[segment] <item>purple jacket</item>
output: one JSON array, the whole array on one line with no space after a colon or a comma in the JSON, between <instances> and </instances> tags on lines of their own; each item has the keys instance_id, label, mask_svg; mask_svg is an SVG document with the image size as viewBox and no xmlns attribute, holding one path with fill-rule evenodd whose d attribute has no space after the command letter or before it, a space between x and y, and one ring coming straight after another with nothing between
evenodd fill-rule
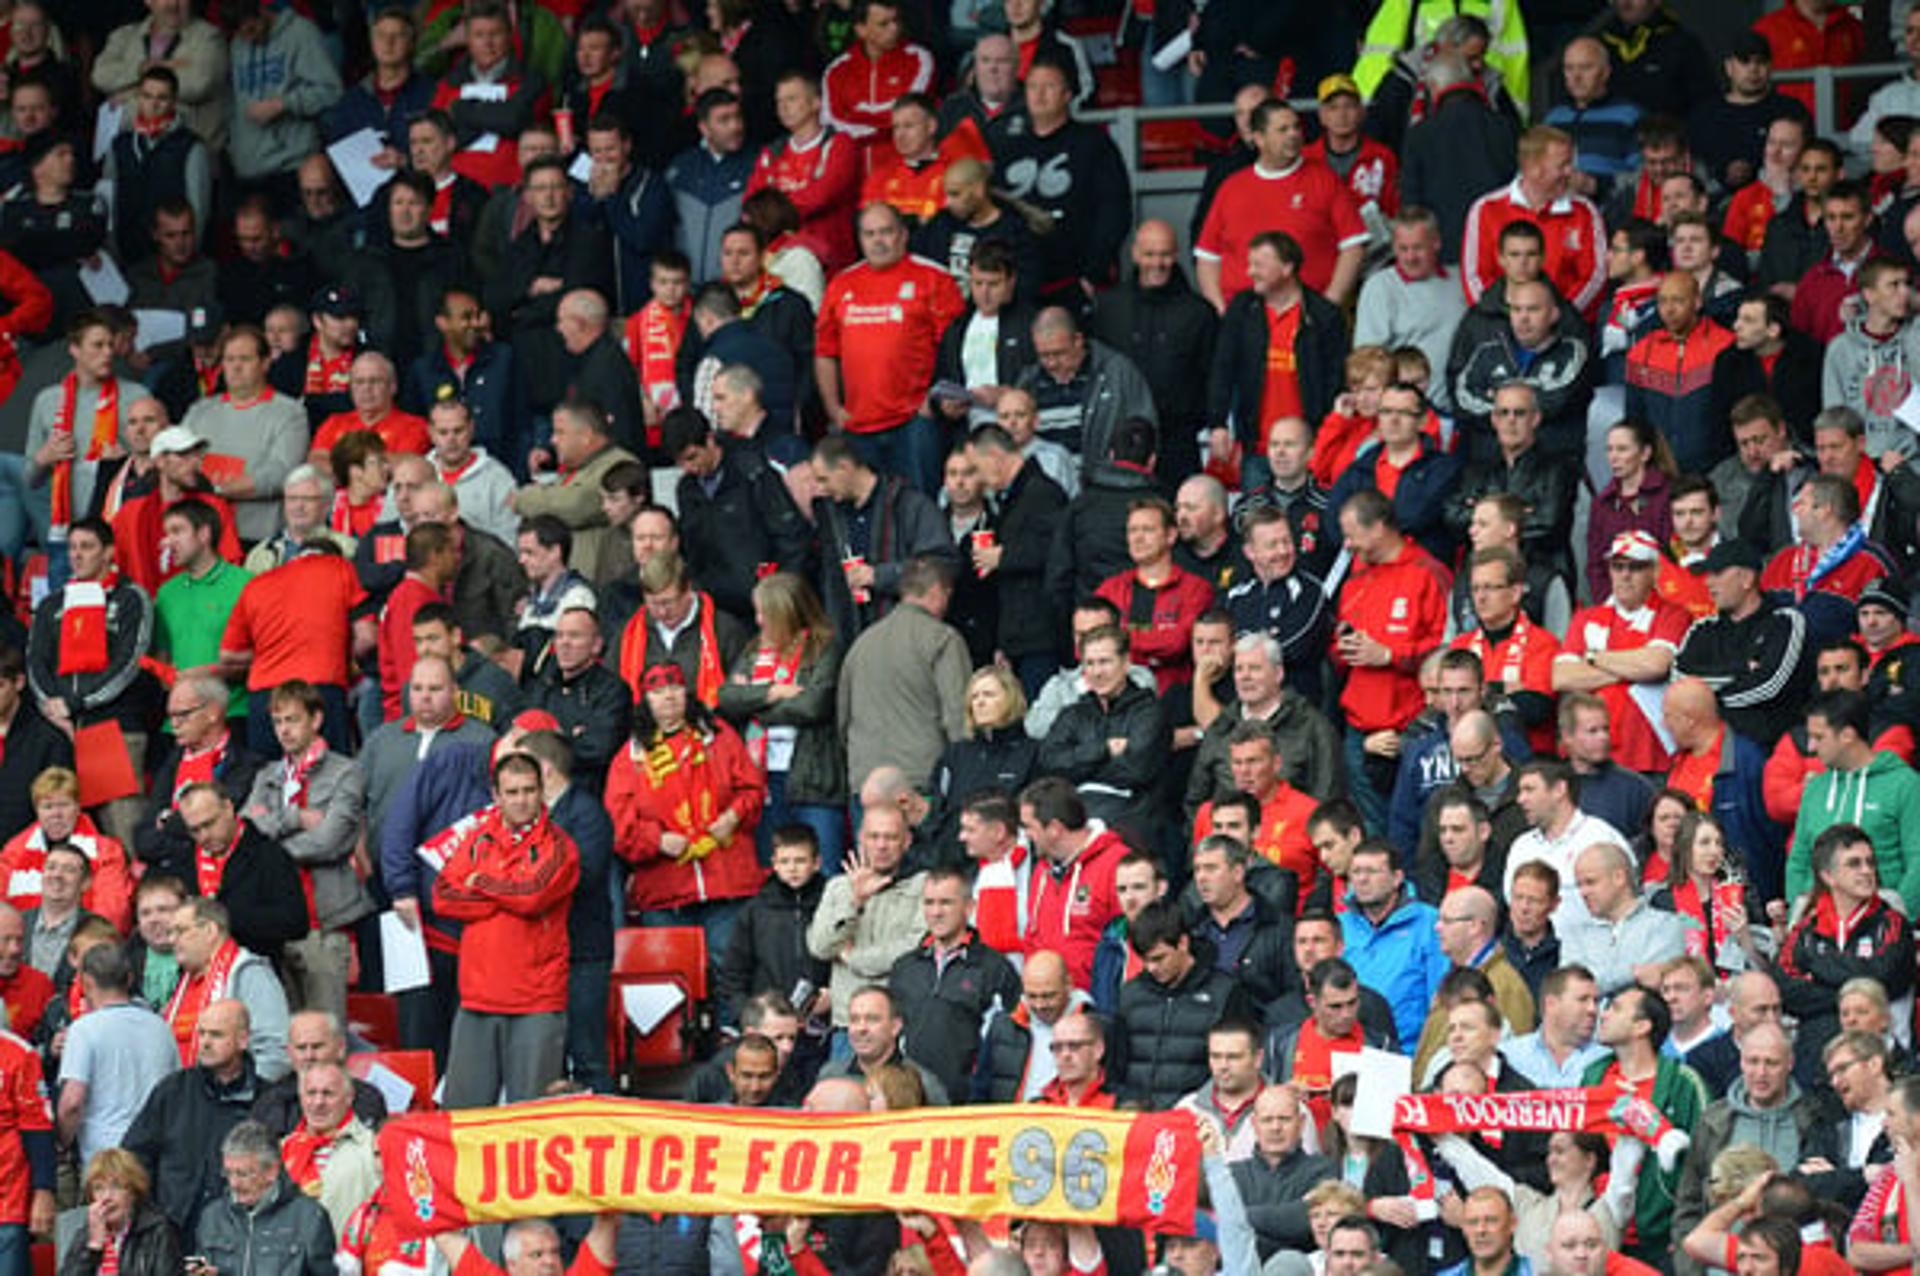
<instances>
[{"instance_id":1,"label":"purple jacket","mask_svg":"<svg viewBox=\"0 0 1920 1276\"><path fill-rule=\"evenodd\" d=\"M1627 531L1643 530L1653 535L1663 549L1671 542L1670 481L1663 472L1649 467L1644 476L1638 494L1630 500L1622 497L1618 479L1611 480L1594 501L1589 522L1587 569L1592 602L1598 603L1610 597L1611 587L1607 557L1608 550L1615 536Z\"/></svg>"}]
</instances>

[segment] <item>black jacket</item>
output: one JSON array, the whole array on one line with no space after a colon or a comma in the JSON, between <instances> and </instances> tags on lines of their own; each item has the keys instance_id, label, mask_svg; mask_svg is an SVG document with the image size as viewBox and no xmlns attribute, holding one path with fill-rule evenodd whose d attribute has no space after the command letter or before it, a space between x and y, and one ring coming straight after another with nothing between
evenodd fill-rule
<instances>
[{"instance_id":1,"label":"black jacket","mask_svg":"<svg viewBox=\"0 0 1920 1276\"><path fill-rule=\"evenodd\" d=\"M1089 331L1092 336L1127 356L1144 376L1151 390L1159 419L1163 473L1175 474L1174 458L1190 458L1193 464L1178 469L1179 478L1199 467L1195 438L1208 425L1206 388L1220 322L1217 312L1190 286L1184 273L1177 269L1167 284L1149 289L1133 278L1097 297Z\"/></svg>"},{"instance_id":2,"label":"black jacket","mask_svg":"<svg viewBox=\"0 0 1920 1276\"><path fill-rule=\"evenodd\" d=\"M1101 582L1129 568L1132 562L1126 548L1125 526L1130 504L1139 498L1164 495L1150 473L1143 469L1114 462L1089 469L1084 489L1066 506L1056 525L1047 563L1045 593L1061 638L1065 638L1067 617L1074 603L1093 594Z\"/></svg>"},{"instance_id":3,"label":"black jacket","mask_svg":"<svg viewBox=\"0 0 1920 1276\"><path fill-rule=\"evenodd\" d=\"M194 880L194 845L172 803L180 754L176 745L154 772L149 798L130 849L143 863L147 872L170 872L190 883ZM250 796L254 775L262 764L235 735L229 741L225 758L215 767L215 780L234 803L236 810L243 809Z\"/></svg>"},{"instance_id":4,"label":"black jacket","mask_svg":"<svg viewBox=\"0 0 1920 1276\"><path fill-rule=\"evenodd\" d=\"M1545 455L1536 443L1510 465L1499 455L1484 463L1468 465L1446 513L1446 523L1456 538L1465 543L1474 505L1485 496L1503 492L1513 494L1526 504L1528 510L1520 530L1521 546L1530 567L1536 562L1548 564L1571 583L1573 575L1571 552L1573 506L1581 475L1562 458Z\"/></svg>"},{"instance_id":5,"label":"black jacket","mask_svg":"<svg viewBox=\"0 0 1920 1276\"><path fill-rule=\"evenodd\" d=\"M1032 326L1035 312L1030 306L1018 302L1004 308L998 317L995 385L1014 386L1022 371L1036 362L1032 341ZM951 322L941 336L936 357L935 380L960 385L967 383L963 359L963 349L969 324L978 312L970 303L963 313ZM966 416L963 409L955 418Z\"/></svg>"},{"instance_id":6,"label":"black jacket","mask_svg":"<svg viewBox=\"0 0 1920 1276\"><path fill-rule=\"evenodd\" d=\"M1168 988L1145 970L1122 985L1114 1026L1121 1066L1115 1071L1115 1039L1109 1042L1109 1077L1117 1077L1123 1097L1142 1101L1148 1110L1164 1110L1188 1092L1209 1082L1207 1036L1222 1019L1255 1019L1256 1010L1235 977L1215 969L1212 949L1204 940L1189 940L1194 962L1188 973L1178 984Z\"/></svg>"},{"instance_id":7,"label":"black jacket","mask_svg":"<svg viewBox=\"0 0 1920 1276\"><path fill-rule=\"evenodd\" d=\"M717 991L736 1019L744 1002L762 991L776 991L791 999L802 980L817 990L828 986L830 964L813 957L806 946L806 931L824 889L825 878L817 874L796 890L770 874L756 895L745 904L731 932L729 942L715 971Z\"/></svg>"},{"instance_id":8,"label":"black jacket","mask_svg":"<svg viewBox=\"0 0 1920 1276\"><path fill-rule=\"evenodd\" d=\"M1052 232L1041 240L1043 288L1052 290L1080 279L1101 285L1111 280L1130 226L1131 188L1125 161L1104 127L1073 119L1044 138L1036 134L1028 116L1003 114L988 131L996 183L1012 196L1034 205L1053 219Z\"/></svg>"},{"instance_id":9,"label":"black jacket","mask_svg":"<svg viewBox=\"0 0 1920 1276\"><path fill-rule=\"evenodd\" d=\"M243 1056L241 1074L231 1082L220 1083L206 1067L196 1066L175 1072L156 1083L120 1143L142 1161L154 1184L153 1200L181 1236L191 1236L203 1208L226 1191L220 1144L233 1127L249 1117L260 1088L250 1056Z\"/></svg>"},{"instance_id":10,"label":"black jacket","mask_svg":"<svg viewBox=\"0 0 1920 1276\"><path fill-rule=\"evenodd\" d=\"M1796 329L1786 329L1782 348L1770 375L1756 354L1735 345L1721 352L1714 361L1712 389L1712 420L1729 421L1733 406L1752 393L1770 394L1780 405L1793 440L1809 447L1812 441L1812 420L1822 406L1823 349Z\"/></svg>"},{"instance_id":11,"label":"black jacket","mask_svg":"<svg viewBox=\"0 0 1920 1276\"><path fill-rule=\"evenodd\" d=\"M1129 680L1108 705L1097 696L1088 693L1059 713L1041 745L1037 766L1042 774L1062 776L1076 785L1090 814L1112 827L1143 831L1150 829L1155 813L1151 799L1170 746L1170 730L1158 696ZM1127 748L1117 756L1112 755L1107 742L1124 737Z\"/></svg>"},{"instance_id":12,"label":"black jacket","mask_svg":"<svg viewBox=\"0 0 1920 1276\"><path fill-rule=\"evenodd\" d=\"M232 935L241 946L276 962L284 944L305 938L311 926L298 868L284 848L242 819L239 842L228 857L217 898L230 914ZM190 892L197 894L195 866L189 846L189 858L183 862L153 865L155 870L174 873L188 884Z\"/></svg>"},{"instance_id":13,"label":"black jacket","mask_svg":"<svg viewBox=\"0 0 1920 1276\"><path fill-rule=\"evenodd\" d=\"M1011 485L993 497L994 512L991 523L1003 555L994 576L1003 602L998 619L997 645L1011 658L1057 652L1057 620L1044 605L1020 605L1026 600L1042 600L1045 596L1047 570L1056 531L1068 508L1066 493L1030 458L1024 462Z\"/></svg>"},{"instance_id":14,"label":"black jacket","mask_svg":"<svg viewBox=\"0 0 1920 1276\"><path fill-rule=\"evenodd\" d=\"M1442 260L1450 264L1457 263L1469 211L1479 196L1503 186L1514 176L1517 135L1513 122L1469 85L1442 94L1423 121L1408 130L1400 147L1402 201L1432 209L1440 223Z\"/></svg>"},{"instance_id":15,"label":"black jacket","mask_svg":"<svg viewBox=\"0 0 1920 1276\"><path fill-rule=\"evenodd\" d=\"M988 1020L977 1055L971 1086L971 1103L1013 1103L1021 1101L1033 1048L1030 1013L1024 1002L1004 1012L994 1015Z\"/></svg>"},{"instance_id":16,"label":"black jacket","mask_svg":"<svg viewBox=\"0 0 1920 1276\"><path fill-rule=\"evenodd\" d=\"M1702 678L1714 691L1725 721L1739 734L1769 748L1803 715L1813 676L1813 658L1806 618L1800 611L1764 594L1755 613L1738 621L1721 612L1696 621L1688 631L1675 658L1675 673Z\"/></svg>"},{"instance_id":17,"label":"black jacket","mask_svg":"<svg viewBox=\"0 0 1920 1276\"><path fill-rule=\"evenodd\" d=\"M1293 920L1291 914L1282 914L1262 895L1249 892L1252 910L1247 922L1252 932L1242 947L1230 971L1253 1003L1264 1004L1280 996L1285 990L1298 986L1302 979L1293 959ZM1181 901L1187 913L1189 933L1196 935L1210 934L1213 924L1211 915L1195 894Z\"/></svg>"},{"instance_id":18,"label":"black jacket","mask_svg":"<svg viewBox=\"0 0 1920 1276\"><path fill-rule=\"evenodd\" d=\"M1209 425L1230 427L1249 453L1258 453L1270 334L1265 300L1248 289L1231 299L1222 317L1208 384L1207 415ZM1318 423L1331 411L1343 384L1348 342L1344 319L1337 307L1310 289L1301 288L1301 316L1295 348L1300 401L1305 418Z\"/></svg>"},{"instance_id":19,"label":"black jacket","mask_svg":"<svg viewBox=\"0 0 1920 1276\"><path fill-rule=\"evenodd\" d=\"M1822 1046L1837 1032L1839 991L1848 980L1864 976L1878 980L1890 999L1899 999L1915 986L1915 944L1911 925L1896 909L1877 898L1869 904L1869 912L1851 928L1845 947L1821 928L1812 912L1803 918L1787 938L1775 975L1784 1008L1801 1026L1796 1034L1796 1076L1817 1077Z\"/></svg>"},{"instance_id":20,"label":"black jacket","mask_svg":"<svg viewBox=\"0 0 1920 1276\"><path fill-rule=\"evenodd\" d=\"M1021 213L1002 199L989 195L1001 214L993 222L981 227L970 226L944 208L912 232L912 252L948 269L964 292L972 259L980 244L999 241L1011 253L1014 264L1015 299L1024 306L1032 305L1043 281L1040 242Z\"/></svg>"},{"instance_id":21,"label":"black jacket","mask_svg":"<svg viewBox=\"0 0 1920 1276\"><path fill-rule=\"evenodd\" d=\"M1461 485L1462 458L1458 452L1443 452L1424 434L1417 437L1418 454L1404 469L1391 499L1397 526L1442 563L1453 563L1458 542L1447 516L1448 501ZM1329 495L1329 507L1337 511L1357 492L1378 490L1375 464L1385 445L1378 443L1366 445Z\"/></svg>"},{"instance_id":22,"label":"black jacket","mask_svg":"<svg viewBox=\"0 0 1920 1276\"><path fill-rule=\"evenodd\" d=\"M537 226L531 224L508 241L501 271L486 281L486 302L497 336L552 328L560 299L569 291L590 287L606 296L612 295L611 247L605 231L591 223L579 209L563 220L550 240L543 240ZM563 279L563 287L535 297L529 290L534 280L544 275Z\"/></svg>"},{"instance_id":23,"label":"black jacket","mask_svg":"<svg viewBox=\"0 0 1920 1276\"><path fill-rule=\"evenodd\" d=\"M570 679L561 673L556 661L548 660L525 688L527 707L546 709L559 720L559 729L573 747L573 779L596 796L603 791L610 762L630 736L630 717L635 694L619 677L601 663L590 663Z\"/></svg>"},{"instance_id":24,"label":"black jacket","mask_svg":"<svg viewBox=\"0 0 1920 1276\"><path fill-rule=\"evenodd\" d=\"M262 1086L251 1110L251 1117L265 1125L277 1138L283 1138L297 1127L303 1118L299 1100L299 1074L290 1073L275 1082ZM389 1115L384 1096L377 1088L364 1081L352 1079L352 1113L370 1129L376 1129Z\"/></svg>"},{"instance_id":25,"label":"black jacket","mask_svg":"<svg viewBox=\"0 0 1920 1276\"><path fill-rule=\"evenodd\" d=\"M710 493L706 483L688 474L680 478L676 491L683 553L697 580L719 607L745 623L754 616L751 593L767 565L804 577L813 570L813 529L796 506L784 480L758 449L734 445L729 437L715 476L717 484Z\"/></svg>"},{"instance_id":26,"label":"black jacket","mask_svg":"<svg viewBox=\"0 0 1920 1276\"><path fill-rule=\"evenodd\" d=\"M1016 796L1036 774L1040 743L1029 736L1018 719L1007 727L978 729L967 738L950 743L934 769L927 786L936 811L933 820L935 845L944 852L953 846L962 807L973 794L990 789Z\"/></svg>"},{"instance_id":27,"label":"black jacket","mask_svg":"<svg viewBox=\"0 0 1920 1276\"><path fill-rule=\"evenodd\" d=\"M42 717L29 698L23 698L4 739L4 752L0 752L0 841L8 840L34 823L36 817L29 794L32 782L40 773L51 767L73 768L74 754L71 740Z\"/></svg>"},{"instance_id":28,"label":"black jacket","mask_svg":"<svg viewBox=\"0 0 1920 1276\"><path fill-rule=\"evenodd\" d=\"M814 499L814 521L819 533L821 594L843 651L869 626L888 614L897 600L899 573L908 559L923 554L951 557L954 551L946 517L933 501L896 475L882 475L872 491L867 505L857 509L823 497ZM841 565L851 556L861 556L876 574L867 602L855 601ZM863 516L865 537L860 538Z\"/></svg>"},{"instance_id":29,"label":"black jacket","mask_svg":"<svg viewBox=\"0 0 1920 1276\"><path fill-rule=\"evenodd\" d=\"M151 1203L142 1203L135 1213L119 1251L117 1269L121 1276L175 1276L182 1271L182 1248L179 1234L163 1212ZM59 1268L59 1276L98 1276L103 1251L89 1249L83 1235L76 1237Z\"/></svg>"},{"instance_id":30,"label":"black jacket","mask_svg":"<svg viewBox=\"0 0 1920 1276\"><path fill-rule=\"evenodd\" d=\"M981 1038L981 1024L990 1010L1008 1011L1021 1000L1021 979L1005 957L972 935L962 950L942 966L934 959L930 939L895 960L888 986L896 1004L903 1008L906 1025L902 1041L902 1053L937 1075L951 1097L966 1093Z\"/></svg>"},{"instance_id":31,"label":"black jacket","mask_svg":"<svg viewBox=\"0 0 1920 1276\"><path fill-rule=\"evenodd\" d=\"M307 253L291 252L284 256L271 256L261 263L237 256L222 262L218 268L218 297L229 323L261 323L268 312L279 305L289 304L306 313L320 282L321 274Z\"/></svg>"}]
</instances>

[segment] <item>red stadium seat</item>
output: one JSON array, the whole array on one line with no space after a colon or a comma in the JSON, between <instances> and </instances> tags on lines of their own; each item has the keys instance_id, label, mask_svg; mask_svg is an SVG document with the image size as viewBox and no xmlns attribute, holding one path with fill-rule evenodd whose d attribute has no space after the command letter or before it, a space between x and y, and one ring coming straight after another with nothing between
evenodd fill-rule
<instances>
[{"instance_id":1,"label":"red stadium seat","mask_svg":"<svg viewBox=\"0 0 1920 1276\"><path fill-rule=\"evenodd\" d=\"M397 1003L393 995L376 993L349 993L347 999L347 1015L350 1031L357 1034L379 1050L387 1051L396 1050L400 1047L398 1024Z\"/></svg>"},{"instance_id":2,"label":"red stadium seat","mask_svg":"<svg viewBox=\"0 0 1920 1276\"><path fill-rule=\"evenodd\" d=\"M704 1033L708 984L706 937L701 927L640 927L617 930L608 1011L609 1059L614 1076L621 1081L636 1070L679 1066L695 1059ZM642 1035L626 1016L623 1001L625 986L670 983L679 989L684 1000L650 1032Z\"/></svg>"}]
</instances>

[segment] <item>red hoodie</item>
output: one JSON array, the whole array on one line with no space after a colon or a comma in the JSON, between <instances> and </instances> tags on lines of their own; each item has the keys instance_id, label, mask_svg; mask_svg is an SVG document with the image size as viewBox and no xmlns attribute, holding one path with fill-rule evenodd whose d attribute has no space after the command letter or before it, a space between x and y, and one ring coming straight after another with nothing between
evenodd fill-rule
<instances>
[{"instance_id":1,"label":"red hoodie","mask_svg":"<svg viewBox=\"0 0 1920 1276\"><path fill-rule=\"evenodd\" d=\"M1032 915L1024 947L1028 956L1043 950L1056 951L1064 958L1074 987L1089 992L1094 956L1103 928L1120 912L1115 889L1115 870L1128 849L1117 834L1095 823L1088 826L1095 833L1079 855L1067 865L1043 865L1032 890Z\"/></svg>"}]
</instances>

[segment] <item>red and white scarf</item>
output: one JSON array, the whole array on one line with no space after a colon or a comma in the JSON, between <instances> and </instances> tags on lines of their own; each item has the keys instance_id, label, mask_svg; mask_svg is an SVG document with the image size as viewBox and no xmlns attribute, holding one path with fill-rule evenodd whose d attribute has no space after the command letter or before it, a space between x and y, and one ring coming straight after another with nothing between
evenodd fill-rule
<instances>
[{"instance_id":1,"label":"red and white scarf","mask_svg":"<svg viewBox=\"0 0 1920 1276\"><path fill-rule=\"evenodd\" d=\"M804 631L792 645L790 652L781 654L769 645L762 645L757 651L749 682L757 686L786 686L795 684L801 657L807 646L808 636ZM749 725L745 739L751 757L756 767L764 769L767 760L769 730L756 718Z\"/></svg>"},{"instance_id":2,"label":"red and white scarf","mask_svg":"<svg viewBox=\"0 0 1920 1276\"><path fill-rule=\"evenodd\" d=\"M94 462L118 442L118 388L116 379L109 377L99 383L90 437L82 455L85 460ZM50 487L51 540L64 541L73 519L73 461L65 460L54 463ZM77 371L62 378L60 399L51 432L75 436L79 383Z\"/></svg>"},{"instance_id":3,"label":"red and white scarf","mask_svg":"<svg viewBox=\"0 0 1920 1276\"><path fill-rule=\"evenodd\" d=\"M319 336L310 337L303 393L306 397L318 394L346 394L350 392L350 370L356 351L350 347L338 355L329 357L322 353Z\"/></svg>"},{"instance_id":4,"label":"red and white scarf","mask_svg":"<svg viewBox=\"0 0 1920 1276\"><path fill-rule=\"evenodd\" d=\"M322 1177L342 1127L323 1133L313 1131L305 1119L281 1142L282 1162L291 1180L310 1196L318 1196Z\"/></svg>"},{"instance_id":5,"label":"red and white scarf","mask_svg":"<svg viewBox=\"0 0 1920 1276\"><path fill-rule=\"evenodd\" d=\"M60 620L60 640L56 670L61 677L102 673L109 667L110 659L107 613L108 584L98 581L71 580L63 587Z\"/></svg>"},{"instance_id":6,"label":"red and white scarf","mask_svg":"<svg viewBox=\"0 0 1920 1276\"><path fill-rule=\"evenodd\" d=\"M195 864L197 893L206 898L215 898L219 893L227 866L244 832L244 826L237 825L232 841L222 854L216 857L202 847L195 845Z\"/></svg>"},{"instance_id":7,"label":"red and white scarf","mask_svg":"<svg viewBox=\"0 0 1920 1276\"><path fill-rule=\"evenodd\" d=\"M282 788L284 800L290 808L304 810L308 806L310 780L313 769L327 756L328 746L324 737L316 736L311 745L297 758L287 757L282 760Z\"/></svg>"},{"instance_id":8,"label":"red and white scarf","mask_svg":"<svg viewBox=\"0 0 1920 1276\"><path fill-rule=\"evenodd\" d=\"M243 952L237 942L230 937L223 941L210 960L207 969L197 974L185 975L176 986L166 1008L165 1016L175 1036L183 1066L193 1066L198 1060L197 1020L206 1007L226 996L228 985Z\"/></svg>"},{"instance_id":9,"label":"red and white scarf","mask_svg":"<svg viewBox=\"0 0 1920 1276\"><path fill-rule=\"evenodd\" d=\"M217 742L203 749L183 749L177 768L172 798L176 807L181 794L194 783L211 783L215 781L219 767L224 763L230 744L230 733L223 731Z\"/></svg>"}]
</instances>

